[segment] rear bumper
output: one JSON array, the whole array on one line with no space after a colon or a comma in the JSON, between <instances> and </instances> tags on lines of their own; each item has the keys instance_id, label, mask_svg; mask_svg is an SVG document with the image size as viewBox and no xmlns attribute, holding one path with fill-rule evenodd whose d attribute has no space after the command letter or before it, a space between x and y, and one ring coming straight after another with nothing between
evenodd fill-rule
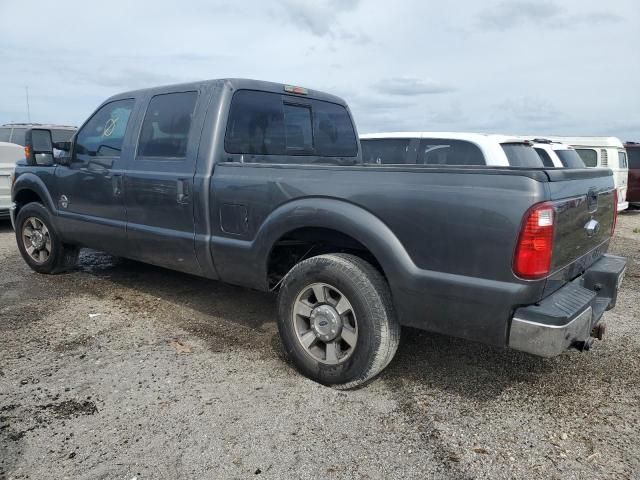
<instances>
[{"instance_id":1,"label":"rear bumper","mask_svg":"<svg viewBox=\"0 0 640 480\"><path fill-rule=\"evenodd\" d=\"M615 306L618 290L626 269L626 258L609 255L604 255L582 275L547 297L537 304L516 309L512 319L509 337L509 347L543 357L550 357L558 355L573 345L590 339L592 329L600 320L604 312Z\"/></svg>"},{"instance_id":2,"label":"rear bumper","mask_svg":"<svg viewBox=\"0 0 640 480\"><path fill-rule=\"evenodd\" d=\"M626 202L619 203L617 204L617 208L618 212L626 210L629 206L629 202L625 201Z\"/></svg>"}]
</instances>

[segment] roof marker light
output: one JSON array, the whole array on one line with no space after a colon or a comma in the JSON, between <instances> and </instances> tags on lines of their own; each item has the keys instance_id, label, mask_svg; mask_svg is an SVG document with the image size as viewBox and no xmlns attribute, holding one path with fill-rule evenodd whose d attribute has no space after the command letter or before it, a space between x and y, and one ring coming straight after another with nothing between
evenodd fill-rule
<instances>
[{"instance_id":1,"label":"roof marker light","mask_svg":"<svg viewBox=\"0 0 640 480\"><path fill-rule=\"evenodd\" d=\"M297 86L285 85L284 87L284 91L291 93L303 95L307 95L309 91L305 88Z\"/></svg>"}]
</instances>

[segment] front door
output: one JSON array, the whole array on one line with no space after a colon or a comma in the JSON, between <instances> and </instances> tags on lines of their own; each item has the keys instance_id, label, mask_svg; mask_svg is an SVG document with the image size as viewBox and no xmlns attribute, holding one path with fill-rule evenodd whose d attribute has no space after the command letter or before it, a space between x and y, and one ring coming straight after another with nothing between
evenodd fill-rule
<instances>
[{"instance_id":1,"label":"front door","mask_svg":"<svg viewBox=\"0 0 640 480\"><path fill-rule=\"evenodd\" d=\"M126 163L127 157L132 155L131 143L127 137L131 135L129 123L135 104L135 99L123 99L110 102L99 108L77 133L71 154L71 163L67 166L57 166L56 171L56 199L61 234L64 239L89 247L120 255L126 251L126 219L123 192L123 168Z\"/></svg>"},{"instance_id":2,"label":"front door","mask_svg":"<svg viewBox=\"0 0 640 480\"><path fill-rule=\"evenodd\" d=\"M201 272L195 255L193 197L193 183L199 139L197 99L198 91L176 91L157 94L150 98L141 128L135 158L128 163L125 178L125 188L127 216L127 233L130 249L129 256L146 262L195 274Z\"/></svg>"}]
</instances>

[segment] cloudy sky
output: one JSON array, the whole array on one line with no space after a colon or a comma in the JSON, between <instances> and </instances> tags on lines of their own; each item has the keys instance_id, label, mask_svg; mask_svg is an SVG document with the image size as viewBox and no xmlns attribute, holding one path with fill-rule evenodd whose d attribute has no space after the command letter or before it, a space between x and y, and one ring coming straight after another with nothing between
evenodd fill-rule
<instances>
[{"instance_id":1,"label":"cloudy sky","mask_svg":"<svg viewBox=\"0 0 640 480\"><path fill-rule=\"evenodd\" d=\"M235 0L156 0L150 1L0 0L0 123L27 120L25 85L29 88L31 121L80 125L102 100L113 94L131 89L192 80L228 77L246 77L290 83L338 94L350 102L360 133L401 130L455 130L532 134L574 134L613 135L640 142L640 2L636 0L482 0L403 0Z\"/></svg>"}]
</instances>

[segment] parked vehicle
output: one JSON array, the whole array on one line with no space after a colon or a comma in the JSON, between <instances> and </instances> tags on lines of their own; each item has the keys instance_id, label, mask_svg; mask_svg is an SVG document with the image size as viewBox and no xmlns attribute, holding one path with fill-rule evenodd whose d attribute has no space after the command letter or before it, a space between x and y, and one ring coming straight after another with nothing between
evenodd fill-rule
<instances>
[{"instance_id":1,"label":"parked vehicle","mask_svg":"<svg viewBox=\"0 0 640 480\"><path fill-rule=\"evenodd\" d=\"M10 123L6 124L0 125L0 142L8 142L24 146L25 144L25 134L28 129L33 128L44 128L51 131L53 142L64 142L69 141L77 129L77 127L64 125L45 124L33 123Z\"/></svg>"},{"instance_id":2,"label":"parked vehicle","mask_svg":"<svg viewBox=\"0 0 640 480\"><path fill-rule=\"evenodd\" d=\"M0 219L8 219L12 204L11 197L11 179L13 175L16 162L24 157L24 149L20 145L4 142L0 142Z\"/></svg>"},{"instance_id":3,"label":"parked vehicle","mask_svg":"<svg viewBox=\"0 0 640 480\"><path fill-rule=\"evenodd\" d=\"M627 198L630 204L637 208L640 208L640 143L636 142L628 142L624 144L628 157L629 172Z\"/></svg>"},{"instance_id":4,"label":"parked vehicle","mask_svg":"<svg viewBox=\"0 0 640 480\"><path fill-rule=\"evenodd\" d=\"M370 164L390 164L472 166L505 166L536 168L543 167L542 161L533 148L531 142L519 137L491 134L451 132L393 132L366 134L360 136L364 162Z\"/></svg>"},{"instance_id":5,"label":"parked vehicle","mask_svg":"<svg viewBox=\"0 0 640 480\"><path fill-rule=\"evenodd\" d=\"M626 152L622 143L618 138L612 137L578 137L552 136L548 139L568 144L574 147L584 162L587 167L603 167L610 168L614 173L614 179L618 193L618 212L628 208L628 202L626 201L628 178L628 168Z\"/></svg>"},{"instance_id":6,"label":"parked vehicle","mask_svg":"<svg viewBox=\"0 0 640 480\"><path fill-rule=\"evenodd\" d=\"M545 138L525 137L533 143L533 147L540 157L545 167L566 168L585 168L585 164L580 156L572 146L564 144L560 142L555 142Z\"/></svg>"},{"instance_id":7,"label":"parked vehicle","mask_svg":"<svg viewBox=\"0 0 640 480\"><path fill-rule=\"evenodd\" d=\"M479 168L474 164L456 167L446 164L394 165L362 162L357 133L347 106L339 97L303 88L251 80L229 79L168 86L119 94L102 104L75 135L69 157L54 159L48 129L33 129L26 133L30 156L16 168L12 211L18 246L25 261L35 272L54 273L73 267L80 247L91 247L122 256L258 290L278 291L278 326L284 350L301 372L322 384L359 385L379 373L394 358L402 324L546 356L557 355L570 346L588 350L594 335L600 336L603 311L613 307L627 261L606 253L616 220L616 194L610 169L544 169L535 151L521 140L488 143L479 150L502 165ZM470 150L464 158L477 158L477 145L461 143L455 147ZM419 155L430 159L432 148L419 143Z\"/></svg>"}]
</instances>

